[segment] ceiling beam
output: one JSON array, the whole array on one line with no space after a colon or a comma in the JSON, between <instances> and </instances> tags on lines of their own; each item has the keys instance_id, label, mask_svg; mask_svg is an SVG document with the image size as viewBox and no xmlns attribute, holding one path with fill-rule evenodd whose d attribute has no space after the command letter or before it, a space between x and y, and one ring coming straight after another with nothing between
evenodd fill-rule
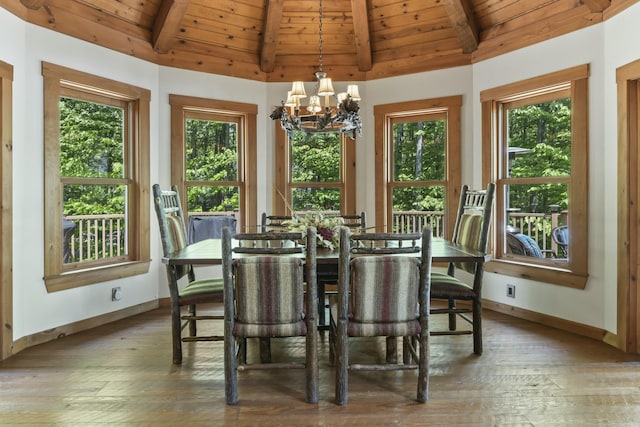
<instances>
[{"instance_id":1,"label":"ceiling beam","mask_svg":"<svg viewBox=\"0 0 640 427\"><path fill-rule=\"evenodd\" d=\"M153 26L152 43L154 51L163 54L168 52L175 42L180 26L190 2L190 0L163 0L161 4Z\"/></svg>"},{"instance_id":2,"label":"ceiling beam","mask_svg":"<svg viewBox=\"0 0 640 427\"><path fill-rule=\"evenodd\" d=\"M20 1L26 8L34 10L37 10L43 6L44 6L45 0L20 0Z\"/></svg>"},{"instance_id":3,"label":"ceiling beam","mask_svg":"<svg viewBox=\"0 0 640 427\"><path fill-rule=\"evenodd\" d=\"M276 50L276 46L279 35L280 27L282 18L283 4L283 0L269 0L267 4L266 16L263 34L263 39L260 54L260 67L263 72L273 72L275 68Z\"/></svg>"},{"instance_id":4,"label":"ceiling beam","mask_svg":"<svg viewBox=\"0 0 640 427\"><path fill-rule=\"evenodd\" d=\"M372 70L372 58L369 25L366 0L351 0L352 12L354 27L354 34L358 67L361 72Z\"/></svg>"},{"instance_id":5,"label":"ceiling beam","mask_svg":"<svg viewBox=\"0 0 640 427\"><path fill-rule=\"evenodd\" d=\"M443 4L451 22L457 37L463 49L463 53L470 53L478 50L479 36L478 26L474 17L473 10L469 4L469 0L443 0Z\"/></svg>"},{"instance_id":6,"label":"ceiling beam","mask_svg":"<svg viewBox=\"0 0 640 427\"><path fill-rule=\"evenodd\" d=\"M582 0L582 3L588 7L592 13L596 13L601 12L608 8L610 6L611 2L610 0Z\"/></svg>"}]
</instances>

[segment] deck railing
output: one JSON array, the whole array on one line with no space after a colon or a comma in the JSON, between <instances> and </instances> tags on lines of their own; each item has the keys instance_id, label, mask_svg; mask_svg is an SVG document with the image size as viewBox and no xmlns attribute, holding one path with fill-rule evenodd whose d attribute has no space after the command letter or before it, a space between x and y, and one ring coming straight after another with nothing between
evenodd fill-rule
<instances>
[{"instance_id":1,"label":"deck railing","mask_svg":"<svg viewBox=\"0 0 640 427\"><path fill-rule=\"evenodd\" d=\"M106 214L104 215L78 215L65 217L64 234L64 263L87 261L126 255L126 242L125 219L123 214ZM560 224L563 213L555 213L547 214L541 213L509 212L508 223L513 232L519 232L527 235L536 240L542 250L551 250L556 252L557 248L551 237L551 230ZM437 211L393 211L391 231L407 233L418 232L426 225L432 228L434 237L444 237L444 213ZM237 215L237 212L193 212L188 215Z\"/></svg>"}]
</instances>

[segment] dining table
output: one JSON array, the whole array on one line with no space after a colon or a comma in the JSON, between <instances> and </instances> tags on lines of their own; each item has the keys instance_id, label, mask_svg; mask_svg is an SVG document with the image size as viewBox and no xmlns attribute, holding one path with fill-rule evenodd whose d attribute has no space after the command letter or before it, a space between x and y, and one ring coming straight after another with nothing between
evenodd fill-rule
<instances>
[{"instance_id":1,"label":"dining table","mask_svg":"<svg viewBox=\"0 0 640 427\"><path fill-rule=\"evenodd\" d=\"M198 266L222 264L222 238L210 238L189 245L162 258L163 263L175 267L189 264ZM432 253L432 264L445 263L484 263L490 259L490 254L471 248L462 246L450 241L440 238L433 238L431 247ZM326 283L337 283L339 251L319 247L316 251L318 282L318 297L320 305L318 316L319 329L327 329L324 310L325 288ZM405 255L420 257L420 251ZM234 256L248 256L245 254L234 254Z\"/></svg>"}]
</instances>

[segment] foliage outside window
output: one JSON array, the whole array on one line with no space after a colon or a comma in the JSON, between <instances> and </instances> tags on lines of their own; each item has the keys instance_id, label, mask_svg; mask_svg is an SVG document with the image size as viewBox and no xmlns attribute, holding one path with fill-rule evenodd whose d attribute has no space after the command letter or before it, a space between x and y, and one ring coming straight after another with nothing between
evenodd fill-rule
<instances>
[{"instance_id":1,"label":"foliage outside window","mask_svg":"<svg viewBox=\"0 0 640 427\"><path fill-rule=\"evenodd\" d=\"M278 127L276 131L276 187L274 197L274 214L291 215L291 209L296 212L315 211L334 213L355 214L355 146L356 142L337 132L308 133L301 131L293 131L288 135Z\"/></svg>"},{"instance_id":2,"label":"foliage outside window","mask_svg":"<svg viewBox=\"0 0 640 427\"><path fill-rule=\"evenodd\" d=\"M50 64L43 63L43 74L45 81L45 217L45 280L50 291L148 272L149 252L148 234L149 220L149 200L142 195L148 194L148 113L149 91Z\"/></svg>"},{"instance_id":3,"label":"foliage outside window","mask_svg":"<svg viewBox=\"0 0 640 427\"><path fill-rule=\"evenodd\" d=\"M238 215L241 229L256 217L255 202L255 115L256 107L252 105L171 95L170 100L172 108L172 184L178 184L181 200L186 200L186 210L189 214L214 215Z\"/></svg>"},{"instance_id":4,"label":"foliage outside window","mask_svg":"<svg viewBox=\"0 0 640 427\"><path fill-rule=\"evenodd\" d=\"M376 106L374 110L376 121L376 151L383 154L377 157L376 168L376 216L379 229L395 232L417 232L425 225L431 226L435 236L451 236L460 186L460 110L461 96Z\"/></svg>"},{"instance_id":5,"label":"foliage outside window","mask_svg":"<svg viewBox=\"0 0 640 427\"><path fill-rule=\"evenodd\" d=\"M487 266L488 270L509 274L525 275L544 281L582 288L586 280L587 212L587 85L588 68L584 66L511 85L482 92L483 110L483 125L493 130L485 132L484 150L491 160L491 168L485 159L484 178L496 182L495 236L494 247L496 261ZM493 141L488 135L494 135Z\"/></svg>"}]
</instances>

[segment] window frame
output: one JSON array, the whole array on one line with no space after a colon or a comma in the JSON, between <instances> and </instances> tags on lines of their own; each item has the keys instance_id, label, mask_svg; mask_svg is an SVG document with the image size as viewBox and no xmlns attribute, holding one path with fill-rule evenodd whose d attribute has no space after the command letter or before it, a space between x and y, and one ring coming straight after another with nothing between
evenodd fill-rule
<instances>
[{"instance_id":1,"label":"window frame","mask_svg":"<svg viewBox=\"0 0 640 427\"><path fill-rule=\"evenodd\" d=\"M462 95L378 105L374 106L375 130L375 198L376 230L382 232L388 231L392 216L392 196L391 189L396 187L393 184L393 123L399 120L410 121L412 117L419 117L427 115L444 115L446 123L447 137L445 152L445 174L444 181L437 181L437 185L444 185L445 202L444 225L444 236L448 239L452 237L460 194L461 184L461 117ZM432 181L416 181L427 184ZM415 181L406 181L412 185Z\"/></svg>"},{"instance_id":2,"label":"window frame","mask_svg":"<svg viewBox=\"0 0 640 427\"><path fill-rule=\"evenodd\" d=\"M492 221L493 260L485 264L486 271L580 289L585 288L588 275L588 166L588 89L589 65L585 64L571 68L486 90L480 93L482 111L483 183L496 182L496 204ZM567 183L569 190L568 222L571 226L571 238L569 242L569 252L571 256L567 262L559 262L552 260L530 260L526 258L505 255L504 241L505 231L505 186L514 181L502 178L501 166L506 150L501 121L503 107L515 100L530 99L532 103L544 98L544 94L563 91L568 89L571 100L571 177L549 181Z\"/></svg>"},{"instance_id":3,"label":"window frame","mask_svg":"<svg viewBox=\"0 0 640 427\"><path fill-rule=\"evenodd\" d=\"M149 168L150 91L142 88L42 61L42 71L44 86L44 263L45 271L44 280L48 292L52 292L148 273L150 264L150 252L149 231L150 227ZM127 105L125 120L129 120L129 131L125 143L126 182L128 196L126 213L128 252L126 256L96 263L81 263L64 266L63 261L63 237L62 223L63 213L60 208L63 204L63 179L60 175L60 148L59 138L60 118L59 97L68 95L70 91L114 99Z\"/></svg>"},{"instance_id":4,"label":"window frame","mask_svg":"<svg viewBox=\"0 0 640 427\"><path fill-rule=\"evenodd\" d=\"M254 104L170 94L169 101L171 108L171 184L177 186L180 198L184 201L183 207L186 215L188 215L187 196L187 186L194 186L213 181L191 181L186 179L185 132L185 120L196 116L200 119L215 120L226 118L238 124L238 181L214 181L221 186L239 186L239 196L240 200L238 226L240 230L248 230L257 220L257 153L257 115L258 107Z\"/></svg>"},{"instance_id":5,"label":"window frame","mask_svg":"<svg viewBox=\"0 0 640 427\"><path fill-rule=\"evenodd\" d=\"M291 215L290 206L292 206L292 189L297 188L307 188L311 187L324 188L338 188L340 192L340 210L343 215L356 215L356 164L355 157L357 140L347 137L344 133L340 133L340 177L338 181L328 182L293 182L291 176L292 159L291 154L291 144L289 136L281 127L278 122L274 122L276 136L275 141L275 168L274 191L272 198L273 215Z\"/></svg>"}]
</instances>

